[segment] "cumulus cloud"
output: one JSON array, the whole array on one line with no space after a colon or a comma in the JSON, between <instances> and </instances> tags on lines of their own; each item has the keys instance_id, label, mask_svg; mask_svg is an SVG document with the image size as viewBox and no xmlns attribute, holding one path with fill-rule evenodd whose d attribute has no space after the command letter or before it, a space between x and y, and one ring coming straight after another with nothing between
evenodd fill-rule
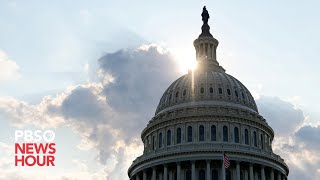
<instances>
[{"instance_id":1,"label":"cumulus cloud","mask_svg":"<svg viewBox=\"0 0 320 180\"><path fill-rule=\"evenodd\" d=\"M20 76L19 70L19 66L12 60L9 57L4 51L0 50L0 81L4 81L15 80L19 78Z\"/></svg>"},{"instance_id":2,"label":"cumulus cloud","mask_svg":"<svg viewBox=\"0 0 320 180\"><path fill-rule=\"evenodd\" d=\"M140 138L140 133L152 117L161 96L164 91L179 74L175 62L170 54L162 49L155 45L146 45L133 49L123 49L112 53L108 53L98 60L100 67L97 74L101 81L95 82L87 82L84 84L67 88L65 91L53 97L49 96L44 97L39 104L32 105L27 103L13 98L7 97L0 98L0 114L5 115L6 119L10 119L13 124L20 127L29 125L49 127L61 127L61 125L69 127L80 136L82 143L78 146L84 150L93 150L96 154L96 161L105 166L104 176L108 179L127 179L127 169L135 157L142 153L142 144ZM72 176L65 176L64 179L72 179Z\"/></svg>"},{"instance_id":3,"label":"cumulus cloud","mask_svg":"<svg viewBox=\"0 0 320 180\"><path fill-rule=\"evenodd\" d=\"M283 136L287 136L294 133L303 122L305 118L302 110L298 109L296 109L294 105L292 103L282 100L278 97L274 97L262 96L256 101L259 109L259 113L266 119L270 126L274 129L275 133L280 135Z\"/></svg>"},{"instance_id":4,"label":"cumulus cloud","mask_svg":"<svg viewBox=\"0 0 320 180\"><path fill-rule=\"evenodd\" d=\"M295 136L299 142L300 143L305 145L308 149L319 150L320 148L320 126L315 127L309 126L305 126L301 128L295 133Z\"/></svg>"},{"instance_id":5,"label":"cumulus cloud","mask_svg":"<svg viewBox=\"0 0 320 180\"><path fill-rule=\"evenodd\" d=\"M298 180L302 179L309 180L315 179L319 177L320 167L320 158L318 155L320 152L319 148L320 136L320 127L304 126L302 125L306 119L302 110L298 109L294 104L283 100L277 97L271 97L261 96L257 101L260 112L275 131L275 139L273 143L273 150L283 158L284 158L290 169L289 179Z\"/></svg>"}]
</instances>

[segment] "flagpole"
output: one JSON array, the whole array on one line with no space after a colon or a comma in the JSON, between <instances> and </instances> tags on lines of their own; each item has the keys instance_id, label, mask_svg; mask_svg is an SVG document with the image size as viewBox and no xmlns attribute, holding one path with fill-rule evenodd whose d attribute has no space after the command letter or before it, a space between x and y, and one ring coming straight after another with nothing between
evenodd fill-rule
<instances>
[{"instance_id":1,"label":"flagpole","mask_svg":"<svg viewBox=\"0 0 320 180\"><path fill-rule=\"evenodd\" d=\"M224 152L222 152L222 180L226 180L226 174L225 169L225 165L224 158L225 160L224 156Z\"/></svg>"}]
</instances>

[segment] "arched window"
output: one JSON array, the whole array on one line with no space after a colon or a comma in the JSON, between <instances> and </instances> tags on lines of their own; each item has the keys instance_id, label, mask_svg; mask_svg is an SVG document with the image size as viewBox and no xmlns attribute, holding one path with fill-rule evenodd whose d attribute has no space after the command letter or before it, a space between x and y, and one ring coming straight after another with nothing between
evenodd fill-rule
<instances>
[{"instance_id":1,"label":"arched window","mask_svg":"<svg viewBox=\"0 0 320 180\"><path fill-rule=\"evenodd\" d=\"M201 87L200 92L202 95L204 93L204 89L205 88Z\"/></svg>"},{"instance_id":2,"label":"arched window","mask_svg":"<svg viewBox=\"0 0 320 180\"><path fill-rule=\"evenodd\" d=\"M171 130L168 130L167 133L167 146L170 146L171 144Z\"/></svg>"},{"instance_id":3,"label":"arched window","mask_svg":"<svg viewBox=\"0 0 320 180\"><path fill-rule=\"evenodd\" d=\"M245 144L249 145L249 136L248 129L245 129Z\"/></svg>"},{"instance_id":4,"label":"arched window","mask_svg":"<svg viewBox=\"0 0 320 180\"><path fill-rule=\"evenodd\" d=\"M186 173L186 180L191 180L191 170L187 170Z\"/></svg>"},{"instance_id":5,"label":"arched window","mask_svg":"<svg viewBox=\"0 0 320 180\"><path fill-rule=\"evenodd\" d=\"M202 168L199 172L199 180L205 180L206 176L205 178L205 172Z\"/></svg>"},{"instance_id":6,"label":"arched window","mask_svg":"<svg viewBox=\"0 0 320 180\"><path fill-rule=\"evenodd\" d=\"M213 125L211 127L211 141L216 141L216 127L217 126Z\"/></svg>"},{"instance_id":7,"label":"arched window","mask_svg":"<svg viewBox=\"0 0 320 180\"><path fill-rule=\"evenodd\" d=\"M192 142L192 128L190 125L188 128L188 139L187 137L188 142Z\"/></svg>"},{"instance_id":8,"label":"arched window","mask_svg":"<svg viewBox=\"0 0 320 180\"><path fill-rule=\"evenodd\" d=\"M230 89L227 89L227 94L230 95L231 95L231 93Z\"/></svg>"},{"instance_id":9,"label":"arched window","mask_svg":"<svg viewBox=\"0 0 320 180\"><path fill-rule=\"evenodd\" d=\"M186 94L186 90L183 91L183 96L187 95Z\"/></svg>"},{"instance_id":10,"label":"arched window","mask_svg":"<svg viewBox=\"0 0 320 180\"><path fill-rule=\"evenodd\" d=\"M222 95L222 88L220 88L218 90L220 95L221 93Z\"/></svg>"},{"instance_id":11,"label":"arched window","mask_svg":"<svg viewBox=\"0 0 320 180\"><path fill-rule=\"evenodd\" d=\"M261 134L260 137L261 145L261 149L264 149L264 143L263 134Z\"/></svg>"},{"instance_id":12,"label":"arched window","mask_svg":"<svg viewBox=\"0 0 320 180\"><path fill-rule=\"evenodd\" d=\"M179 91L177 91L176 93L176 97L177 99L179 95Z\"/></svg>"},{"instance_id":13,"label":"arched window","mask_svg":"<svg viewBox=\"0 0 320 180\"><path fill-rule=\"evenodd\" d=\"M254 138L254 146L257 147L257 135L255 131L253 132Z\"/></svg>"},{"instance_id":14,"label":"arched window","mask_svg":"<svg viewBox=\"0 0 320 180\"><path fill-rule=\"evenodd\" d=\"M236 97L238 97L238 93L236 89L235 92Z\"/></svg>"},{"instance_id":15,"label":"arched window","mask_svg":"<svg viewBox=\"0 0 320 180\"><path fill-rule=\"evenodd\" d=\"M158 143L160 149L162 146L162 133L159 133L159 142Z\"/></svg>"},{"instance_id":16,"label":"arched window","mask_svg":"<svg viewBox=\"0 0 320 180\"><path fill-rule=\"evenodd\" d=\"M213 180L218 180L219 178L218 174L218 170L217 169L213 169L212 172L212 177L211 175L212 179Z\"/></svg>"},{"instance_id":17,"label":"arched window","mask_svg":"<svg viewBox=\"0 0 320 180\"><path fill-rule=\"evenodd\" d=\"M227 126L223 126L223 140L224 142L228 142L228 127Z\"/></svg>"},{"instance_id":18,"label":"arched window","mask_svg":"<svg viewBox=\"0 0 320 180\"><path fill-rule=\"evenodd\" d=\"M181 128L178 128L177 131L177 144L180 144L181 142Z\"/></svg>"},{"instance_id":19,"label":"arched window","mask_svg":"<svg viewBox=\"0 0 320 180\"><path fill-rule=\"evenodd\" d=\"M213 88L211 86L209 91L211 92L209 93L213 93Z\"/></svg>"},{"instance_id":20,"label":"arched window","mask_svg":"<svg viewBox=\"0 0 320 180\"><path fill-rule=\"evenodd\" d=\"M238 127L235 127L234 130L235 143L239 143L239 131Z\"/></svg>"},{"instance_id":21,"label":"arched window","mask_svg":"<svg viewBox=\"0 0 320 180\"><path fill-rule=\"evenodd\" d=\"M205 126L201 125L199 127L199 141L204 141L204 127Z\"/></svg>"}]
</instances>

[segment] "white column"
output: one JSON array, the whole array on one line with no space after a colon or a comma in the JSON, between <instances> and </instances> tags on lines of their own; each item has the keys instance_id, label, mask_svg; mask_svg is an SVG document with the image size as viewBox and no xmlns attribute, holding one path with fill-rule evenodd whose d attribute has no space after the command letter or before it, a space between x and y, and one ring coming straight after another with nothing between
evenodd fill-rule
<instances>
[{"instance_id":1,"label":"white column","mask_svg":"<svg viewBox=\"0 0 320 180\"><path fill-rule=\"evenodd\" d=\"M153 167L152 170L152 180L156 180L156 167Z\"/></svg>"},{"instance_id":2,"label":"white column","mask_svg":"<svg viewBox=\"0 0 320 180\"><path fill-rule=\"evenodd\" d=\"M191 177L192 175L192 180L196 180L196 176L195 167L195 161L191 161L192 168Z\"/></svg>"},{"instance_id":3,"label":"white column","mask_svg":"<svg viewBox=\"0 0 320 180\"><path fill-rule=\"evenodd\" d=\"M249 170L250 180L254 180L253 168L253 164L250 163L249 168Z\"/></svg>"},{"instance_id":4,"label":"white column","mask_svg":"<svg viewBox=\"0 0 320 180\"><path fill-rule=\"evenodd\" d=\"M136 180L140 180L139 174L137 172L136 176Z\"/></svg>"},{"instance_id":5,"label":"white column","mask_svg":"<svg viewBox=\"0 0 320 180\"><path fill-rule=\"evenodd\" d=\"M266 180L264 167L265 166L261 166L261 180Z\"/></svg>"},{"instance_id":6,"label":"white column","mask_svg":"<svg viewBox=\"0 0 320 180\"><path fill-rule=\"evenodd\" d=\"M202 57L204 58L206 56L205 49L205 43L202 43Z\"/></svg>"},{"instance_id":7,"label":"white column","mask_svg":"<svg viewBox=\"0 0 320 180\"><path fill-rule=\"evenodd\" d=\"M210 160L207 160L206 163L206 180L211 180L211 177L210 176L211 174L210 171L211 173L210 168L211 170L210 165Z\"/></svg>"},{"instance_id":8,"label":"white column","mask_svg":"<svg viewBox=\"0 0 320 180\"><path fill-rule=\"evenodd\" d=\"M282 173L278 172L278 176L277 180L281 180L281 174Z\"/></svg>"},{"instance_id":9,"label":"white column","mask_svg":"<svg viewBox=\"0 0 320 180\"><path fill-rule=\"evenodd\" d=\"M165 164L164 167L164 172L163 177L164 175L163 180L168 180L168 173L167 164Z\"/></svg>"},{"instance_id":10,"label":"white column","mask_svg":"<svg viewBox=\"0 0 320 180\"><path fill-rule=\"evenodd\" d=\"M177 180L181 180L181 166L179 161L177 164Z\"/></svg>"},{"instance_id":11,"label":"white column","mask_svg":"<svg viewBox=\"0 0 320 180\"><path fill-rule=\"evenodd\" d=\"M238 160L236 163L236 180L240 180L240 163Z\"/></svg>"},{"instance_id":12,"label":"white column","mask_svg":"<svg viewBox=\"0 0 320 180\"><path fill-rule=\"evenodd\" d=\"M237 175L236 168L231 168L230 166L231 176L233 178L230 178L236 180L237 179Z\"/></svg>"},{"instance_id":13,"label":"white column","mask_svg":"<svg viewBox=\"0 0 320 180\"><path fill-rule=\"evenodd\" d=\"M207 52L208 59L211 59L212 58L212 54L211 51L212 51L210 47L210 43L208 43L208 54Z\"/></svg>"},{"instance_id":14,"label":"white column","mask_svg":"<svg viewBox=\"0 0 320 180\"><path fill-rule=\"evenodd\" d=\"M147 175L146 171L143 171L143 180L147 180Z\"/></svg>"},{"instance_id":15,"label":"white column","mask_svg":"<svg viewBox=\"0 0 320 180\"><path fill-rule=\"evenodd\" d=\"M248 174L248 170L246 168L244 171L244 180L249 180Z\"/></svg>"},{"instance_id":16,"label":"white column","mask_svg":"<svg viewBox=\"0 0 320 180\"><path fill-rule=\"evenodd\" d=\"M259 180L258 173L257 171L254 172L255 176L255 180Z\"/></svg>"},{"instance_id":17,"label":"white column","mask_svg":"<svg viewBox=\"0 0 320 180\"><path fill-rule=\"evenodd\" d=\"M169 172L169 180L173 180L173 171L171 169Z\"/></svg>"},{"instance_id":18,"label":"white column","mask_svg":"<svg viewBox=\"0 0 320 180\"><path fill-rule=\"evenodd\" d=\"M222 159L221 173L221 179L224 180L225 180L226 176L225 171L224 161Z\"/></svg>"},{"instance_id":19,"label":"white column","mask_svg":"<svg viewBox=\"0 0 320 180\"><path fill-rule=\"evenodd\" d=\"M275 169L271 168L270 175L270 180L274 180L274 170Z\"/></svg>"}]
</instances>

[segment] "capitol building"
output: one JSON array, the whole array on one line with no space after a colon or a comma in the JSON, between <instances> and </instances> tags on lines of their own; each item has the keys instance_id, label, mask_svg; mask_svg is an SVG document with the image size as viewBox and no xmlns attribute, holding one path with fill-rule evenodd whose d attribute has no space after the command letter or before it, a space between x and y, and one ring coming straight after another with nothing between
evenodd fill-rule
<instances>
[{"instance_id":1,"label":"capitol building","mask_svg":"<svg viewBox=\"0 0 320 180\"><path fill-rule=\"evenodd\" d=\"M202 14L202 31L198 38L193 42L196 52L197 69L182 76L172 83L162 95L154 116L149 122L141 134L144 147L143 155L135 159L128 170L129 180L286 180L289 173L289 168L281 157L272 151L272 142L274 138L274 131L268 124L267 120L260 115L254 99L249 90L236 78L226 73L225 69L219 65L216 52L219 42L211 35L208 23L209 14L204 6Z\"/></svg>"}]
</instances>

